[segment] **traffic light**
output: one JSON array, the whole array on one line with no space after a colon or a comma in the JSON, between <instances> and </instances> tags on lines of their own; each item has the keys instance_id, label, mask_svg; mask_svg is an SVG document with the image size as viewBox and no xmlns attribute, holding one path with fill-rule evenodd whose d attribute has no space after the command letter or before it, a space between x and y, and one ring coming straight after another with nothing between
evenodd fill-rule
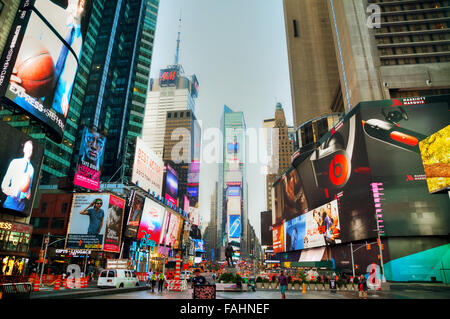
<instances>
[{"instance_id":1,"label":"traffic light","mask_svg":"<svg viewBox=\"0 0 450 319\"><path fill-rule=\"evenodd\" d=\"M381 244L381 250L384 250L384 244Z\"/></svg>"},{"instance_id":2,"label":"traffic light","mask_svg":"<svg viewBox=\"0 0 450 319\"><path fill-rule=\"evenodd\" d=\"M371 250L371 244L367 244L366 248L368 249L366 250Z\"/></svg>"}]
</instances>

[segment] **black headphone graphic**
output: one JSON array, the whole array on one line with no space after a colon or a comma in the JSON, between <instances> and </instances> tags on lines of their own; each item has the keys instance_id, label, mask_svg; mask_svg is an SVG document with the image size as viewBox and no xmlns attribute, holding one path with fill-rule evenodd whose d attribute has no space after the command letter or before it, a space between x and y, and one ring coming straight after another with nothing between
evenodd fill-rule
<instances>
[{"instance_id":1,"label":"black headphone graphic","mask_svg":"<svg viewBox=\"0 0 450 319\"><path fill-rule=\"evenodd\" d=\"M354 116L349 119L349 135L346 147L344 138L341 133L336 131L329 137L327 141L317 148L311 157L311 161L315 180L316 186L325 189L339 189L346 185L351 175L351 162L355 136L355 126L356 120Z\"/></svg>"}]
</instances>

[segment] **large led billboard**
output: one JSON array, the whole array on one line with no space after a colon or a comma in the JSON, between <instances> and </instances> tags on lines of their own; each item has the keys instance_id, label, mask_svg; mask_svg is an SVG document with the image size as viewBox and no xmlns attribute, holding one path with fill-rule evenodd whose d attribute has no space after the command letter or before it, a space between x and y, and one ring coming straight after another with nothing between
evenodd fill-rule
<instances>
[{"instance_id":1,"label":"large led billboard","mask_svg":"<svg viewBox=\"0 0 450 319\"><path fill-rule=\"evenodd\" d=\"M195 252L206 252L205 247L204 241L200 239L193 239Z\"/></svg>"},{"instance_id":2,"label":"large led billboard","mask_svg":"<svg viewBox=\"0 0 450 319\"><path fill-rule=\"evenodd\" d=\"M169 218L168 221L167 230L166 235L164 240L164 244L170 246L174 249L177 249L179 244L179 236L181 231L182 225L183 227L181 218L174 213L171 213L167 212Z\"/></svg>"},{"instance_id":3,"label":"large led billboard","mask_svg":"<svg viewBox=\"0 0 450 319\"><path fill-rule=\"evenodd\" d=\"M178 191L178 175L174 168L173 168L168 164L167 163L166 168L165 193L164 198L171 203L176 206L177 206Z\"/></svg>"},{"instance_id":4,"label":"large led billboard","mask_svg":"<svg viewBox=\"0 0 450 319\"><path fill-rule=\"evenodd\" d=\"M119 252L121 239L123 215L125 206L125 200L107 193L78 193L73 196L72 206L65 246L65 248L78 249L100 250L114 252Z\"/></svg>"},{"instance_id":5,"label":"large led billboard","mask_svg":"<svg viewBox=\"0 0 450 319\"><path fill-rule=\"evenodd\" d=\"M233 239L238 239L240 238L241 230L241 216L239 215L229 215L229 223L228 238L232 240Z\"/></svg>"},{"instance_id":6,"label":"large led billboard","mask_svg":"<svg viewBox=\"0 0 450 319\"><path fill-rule=\"evenodd\" d=\"M160 72L160 80L159 80L161 88L162 87L170 86L174 86L176 85L177 77L178 70L175 68L170 68L168 69L161 69Z\"/></svg>"},{"instance_id":7,"label":"large led billboard","mask_svg":"<svg viewBox=\"0 0 450 319\"><path fill-rule=\"evenodd\" d=\"M98 191L100 187L100 177L103 160L106 138L102 132L98 132L96 128L85 126L83 132L82 139L82 143L80 147L79 157L74 179L74 185L82 187L94 191Z\"/></svg>"},{"instance_id":8,"label":"large led billboard","mask_svg":"<svg viewBox=\"0 0 450 319\"><path fill-rule=\"evenodd\" d=\"M37 188L44 152L42 145L22 132L12 127L4 122L0 121L0 181L1 185L0 200L0 210L6 213L21 216L29 216L31 212L33 201Z\"/></svg>"},{"instance_id":9,"label":"large led billboard","mask_svg":"<svg viewBox=\"0 0 450 319\"><path fill-rule=\"evenodd\" d=\"M432 193L449 190L450 186L450 124L420 142L419 145L420 150L428 187L429 192Z\"/></svg>"},{"instance_id":10,"label":"large led billboard","mask_svg":"<svg viewBox=\"0 0 450 319\"><path fill-rule=\"evenodd\" d=\"M131 190L129 200L129 211L127 225L125 235L127 237L136 237L137 235L143 210L145 198L137 193L135 190Z\"/></svg>"},{"instance_id":11,"label":"large led billboard","mask_svg":"<svg viewBox=\"0 0 450 319\"><path fill-rule=\"evenodd\" d=\"M378 228L381 236L416 236L447 235L450 228L450 208L447 194L429 193L421 155L419 148L419 143L438 131L448 127L449 95L418 98L409 98L368 102L363 102L354 107L335 127L321 138L319 147L313 150L310 155L294 165L302 186L293 192L293 199L303 195L308 211L337 199L339 215L339 240L343 243L352 241L376 238ZM282 180L275 183L275 224L295 218L295 211L299 217L305 211L297 208L294 212L294 216L288 219L286 214L284 200L289 193L283 190Z\"/></svg>"},{"instance_id":12,"label":"large led billboard","mask_svg":"<svg viewBox=\"0 0 450 319\"><path fill-rule=\"evenodd\" d=\"M276 253L280 253L285 251L284 229L284 224L282 223L283 224L275 225L272 227L273 247L273 252Z\"/></svg>"},{"instance_id":13,"label":"large led billboard","mask_svg":"<svg viewBox=\"0 0 450 319\"><path fill-rule=\"evenodd\" d=\"M85 0L75 0L71 1L63 0L23 0L20 5L6 45L9 50L4 50L0 63L1 72L0 79L0 95L7 104L23 110L30 116L45 124L50 137L56 142L61 143L65 127L73 85L77 71L87 25L84 16L91 1Z\"/></svg>"},{"instance_id":14,"label":"large led billboard","mask_svg":"<svg viewBox=\"0 0 450 319\"><path fill-rule=\"evenodd\" d=\"M145 200L139 227L137 238L140 239L144 238L147 242L154 241L156 245L159 243L163 224L165 213L165 208L161 205L149 198L145 198Z\"/></svg>"},{"instance_id":15,"label":"large led billboard","mask_svg":"<svg viewBox=\"0 0 450 319\"><path fill-rule=\"evenodd\" d=\"M136 141L134 161L131 182L147 192L154 192L156 196L161 196L163 184L164 164L161 158L155 154L153 150L148 147L139 137Z\"/></svg>"}]
</instances>

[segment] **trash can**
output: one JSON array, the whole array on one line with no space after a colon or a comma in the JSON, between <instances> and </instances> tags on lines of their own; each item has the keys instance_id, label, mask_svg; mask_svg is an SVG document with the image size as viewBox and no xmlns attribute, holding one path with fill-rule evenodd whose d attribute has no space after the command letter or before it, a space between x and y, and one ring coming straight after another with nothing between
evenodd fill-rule
<instances>
[{"instance_id":1,"label":"trash can","mask_svg":"<svg viewBox=\"0 0 450 319\"><path fill-rule=\"evenodd\" d=\"M335 293L336 293L336 279L330 279L329 285L330 287L330 292Z\"/></svg>"}]
</instances>

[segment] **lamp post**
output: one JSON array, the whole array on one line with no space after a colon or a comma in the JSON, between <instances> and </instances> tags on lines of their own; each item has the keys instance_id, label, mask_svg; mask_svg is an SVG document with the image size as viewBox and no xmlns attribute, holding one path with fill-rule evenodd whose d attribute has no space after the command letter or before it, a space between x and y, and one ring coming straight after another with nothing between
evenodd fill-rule
<instances>
[{"instance_id":1,"label":"lamp post","mask_svg":"<svg viewBox=\"0 0 450 319\"><path fill-rule=\"evenodd\" d=\"M43 259L43 263L41 268L40 279L40 286L43 287L42 279L45 266L45 262L47 253L48 247L49 246L55 243L60 241L65 240L65 238L59 239L54 241L50 243L49 244L49 240L51 235L49 232L48 234L44 236L46 237L45 243L46 243L44 255Z\"/></svg>"}]
</instances>

